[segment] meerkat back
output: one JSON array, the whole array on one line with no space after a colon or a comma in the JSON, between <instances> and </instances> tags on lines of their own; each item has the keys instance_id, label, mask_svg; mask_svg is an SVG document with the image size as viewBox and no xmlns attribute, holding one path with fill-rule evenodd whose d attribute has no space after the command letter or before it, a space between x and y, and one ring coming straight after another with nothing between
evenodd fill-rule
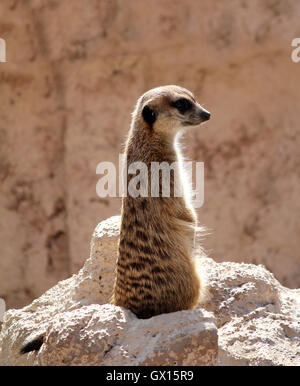
<instances>
[{"instance_id":1,"label":"meerkat back","mask_svg":"<svg viewBox=\"0 0 300 386\"><path fill-rule=\"evenodd\" d=\"M126 176L127 183L126 195L122 200L120 236L112 303L116 305L128 308L140 318L148 318L158 314L178 311L195 307L204 291L203 284L192 257L197 220L196 215L186 196L178 150L175 144L176 135L183 129L200 124L210 118L210 114L198 104L190 91L177 86L165 86L150 90L139 99L135 108L125 150L125 167L129 172L132 165L143 167L144 174L139 178L138 189L132 189L135 177ZM179 190L182 194L175 194Z\"/></svg>"}]
</instances>

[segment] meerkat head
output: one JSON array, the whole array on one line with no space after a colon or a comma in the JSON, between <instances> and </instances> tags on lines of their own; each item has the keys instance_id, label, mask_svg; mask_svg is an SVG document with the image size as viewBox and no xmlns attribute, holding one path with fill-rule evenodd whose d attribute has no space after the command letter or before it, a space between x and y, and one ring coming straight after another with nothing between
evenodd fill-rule
<instances>
[{"instance_id":1,"label":"meerkat head","mask_svg":"<svg viewBox=\"0 0 300 386\"><path fill-rule=\"evenodd\" d=\"M151 89L147 92L139 99L133 115L137 119L140 126L152 133L162 134L173 137L181 130L185 128L198 125L210 119L210 113L197 103L192 93L188 90L178 86L172 85Z\"/></svg>"}]
</instances>

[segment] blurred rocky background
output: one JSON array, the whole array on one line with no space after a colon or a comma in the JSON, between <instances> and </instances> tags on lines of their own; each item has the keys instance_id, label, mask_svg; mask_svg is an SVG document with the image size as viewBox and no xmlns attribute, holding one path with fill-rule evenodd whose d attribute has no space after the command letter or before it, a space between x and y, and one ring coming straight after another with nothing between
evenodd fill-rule
<instances>
[{"instance_id":1,"label":"blurred rocky background","mask_svg":"<svg viewBox=\"0 0 300 386\"><path fill-rule=\"evenodd\" d=\"M205 202L198 212L200 222L211 232L202 242L209 255L218 262L231 261L264 264L283 285L293 288L300 287L300 126L299 121L300 99L300 65L291 60L291 41L300 35L300 2L295 0L114 0L0 0L0 37L6 40L6 63L0 63L0 298L5 299L8 308L24 306L61 280L78 271L88 256L92 232L100 221L120 212L120 198L99 198L96 193L97 176L96 167L99 162L112 161L117 165L137 97L149 89L164 84L177 84L192 90L204 107L213 112L211 121L199 129L188 131L183 142L187 159L205 162Z\"/></svg>"}]
</instances>

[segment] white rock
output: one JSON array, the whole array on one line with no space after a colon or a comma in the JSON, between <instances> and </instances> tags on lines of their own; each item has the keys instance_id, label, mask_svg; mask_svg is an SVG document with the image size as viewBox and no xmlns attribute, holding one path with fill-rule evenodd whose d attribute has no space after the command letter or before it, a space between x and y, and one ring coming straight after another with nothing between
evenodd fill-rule
<instances>
[{"instance_id":1,"label":"white rock","mask_svg":"<svg viewBox=\"0 0 300 386\"><path fill-rule=\"evenodd\" d=\"M0 338L0 364L11 365L177 365L300 365L300 290L293 290L281 286L274 276L261 265L230 263L217 263L208 258L201 258L201 265L206 274L210 297L204 308L160 315L147 320L139 320L130 311L107 304L112 293L120 218L115 216L99 224L94 232L91 244L91 255L77 275L59 283L29 305L19 310L8 310L5 315ZM34 351L21 355L20 348L40 335L44 335L45 339L39 351ZM218 327L218 339L214 319Z\"/></svg>"},{"instance_id":2,"label":"white rock","mask_svg":"<svg viewBox=\"0 0 300 386\"><path fill-rule=\"evenodd\" d=\"M29 305L19 310L8 310L5 315L3 326L0 335L0 364L6 365L139 365L145 364L160 365L176 364L181 365L212 365L216 363L217 355L217 332L213 314L201 309L190 310L156 316L147 320L139 320L130 311L107 304L111 297L113 285L120 217L115 216L99 224L93 235L91 245L91 255L77 275L59 283ZM45 336L44 343L38 351L21 354L19 349L41 335Z\"/></svg>"}]
</instances>

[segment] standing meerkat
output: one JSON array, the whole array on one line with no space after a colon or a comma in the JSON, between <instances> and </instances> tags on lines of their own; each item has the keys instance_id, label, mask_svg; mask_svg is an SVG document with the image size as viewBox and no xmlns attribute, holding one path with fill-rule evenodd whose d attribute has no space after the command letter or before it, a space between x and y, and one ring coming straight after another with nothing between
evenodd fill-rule
<instances>
[{"instance_id":1,"label":"standing meerkat","mask_svg":"<svg viewBox=\"0 0 300 386\"><path fill-rule=\"evenodd\" d=\"M164 197L162 193L162 178L159 176L159 197L151 197L150 193L145 197L133 197L128 195L122 199L121 224L118 255L116 267L116 277L114 285L112 303L129 309L140 318L148 318L159 314L194 308L204 293L204 284L200 277L193 258L193 251L197 219L195 211L189 201L188 195ZM127 165L137 162L143 162L150 172L152 162L160 163L165 162L170 165L176 161L176 171L170 174L170 189L174 191L175 182L182 186L184 192L186 187L181 176L180 154L176 141L176 136L179 131L190 126L197 126L210 118L210 113L198 104L191 92L178 86L169 85L152 89L140 97L133 112L131 125L125 149L125 161ZM151 193L151 175L147 182ZM179 180L175 181L175 175Z\"/></svg>"}]
</instances>

